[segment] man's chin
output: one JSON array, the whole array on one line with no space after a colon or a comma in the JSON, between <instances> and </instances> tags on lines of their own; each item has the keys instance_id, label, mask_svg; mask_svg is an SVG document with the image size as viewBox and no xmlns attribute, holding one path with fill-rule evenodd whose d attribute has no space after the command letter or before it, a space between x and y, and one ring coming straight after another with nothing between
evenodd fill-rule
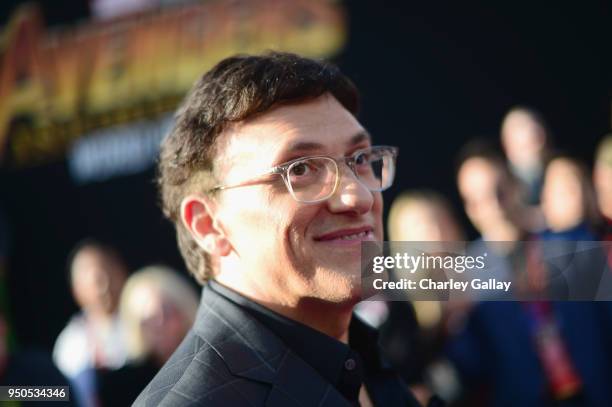
<instances>
[{"instance_id":1,"label":"man's chin","mask_svg":"<svg viewBox=\"0 0 612 407\"><path fill-rule=\"evenodd\" d=\"M358 302L362 301L361 294L361 290L358 288L345 291L335 291L329 294L327 301L343 308L352 309Z\"/></svg>"},{"instance_id":2,"label":"man's chin","mask_svg":"<svg viewBox=\"0 0 612 407\"><path fill-rule=\"evenodd\" d=\"M360 301L362 293L359 263L351 271L347 271L347 267L327 267L319 269L320 276L323 277L320 281L320 288L327 292L327 296L332 302L341 303L355 301Z\"/></svg>"}]
</instances>

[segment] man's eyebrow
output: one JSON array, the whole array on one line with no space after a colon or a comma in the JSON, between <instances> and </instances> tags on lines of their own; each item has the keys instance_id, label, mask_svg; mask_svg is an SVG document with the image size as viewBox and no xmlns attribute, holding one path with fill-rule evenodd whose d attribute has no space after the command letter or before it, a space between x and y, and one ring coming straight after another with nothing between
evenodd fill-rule
<instances>
[{"instance_id":1,"label":"man's eyebrow","mask_svg":"<svg viewBox=\"0 0 612 407\"><path fill-rule=\"evenodd\" d=\"M324 148L325 146L322 144L314 142L297 142L290 145L286 150L287 153L306 151L319 150ZM360 143L364 141L370 141L371 139L370 135L364 131L356 134L348 141L347 145L352 146Z\"/></svg>"},{"instance_id":2,"label":"man's eyebrow","mask_svg":"<svg viewBox=\"0 0 612 407\"><path fill-rule=\"evenodd\" d=\"M321 149L324 147L322 144L314 142L297 142L293 144L292 144L286 149L286 153L291 153L301 151L307 151Z\"/></svg>"},{"instance_id":3,"label":"man's eyebrow","mask_svg":"<svg viewBox=\"0 0 612 407\"><path fill-rule=\"evenodd\" d=\"M372 142L371 141L371 136L366 131L362 131L353 136L350 140L348 144L350 146L358 144L364 141Z\"/></svg>"}]
</instances>

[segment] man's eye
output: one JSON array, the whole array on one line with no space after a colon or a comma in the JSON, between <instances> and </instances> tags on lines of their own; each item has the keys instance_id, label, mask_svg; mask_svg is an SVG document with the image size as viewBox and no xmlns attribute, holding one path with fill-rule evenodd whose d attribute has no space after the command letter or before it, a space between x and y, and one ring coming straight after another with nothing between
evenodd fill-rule
<instances>
[{"instance_id":1,"label":"man's eye","mask_svg":"<svg viewBox=\"0 0 612 407\"><path fill-rule=\"evenodd\" d=\"M356 156L355 155L355 160L354 160L356 165L364 165L368 163L370 159L370 158L369 154L365 153L361 153Z\"/></svg>"},{"instance_id":2,"label":"man's eye","mask_svg":"<svg viewBox=\"0 0 612 407\"><path fill-rule=\"evenodd\" d=\"M303 176L307 174L308 174L309 169L310 169L308 165L304 163L300 163L295 165L291 168L291 172L290 175L293 176Z\"/></svg>"}]
</instances>

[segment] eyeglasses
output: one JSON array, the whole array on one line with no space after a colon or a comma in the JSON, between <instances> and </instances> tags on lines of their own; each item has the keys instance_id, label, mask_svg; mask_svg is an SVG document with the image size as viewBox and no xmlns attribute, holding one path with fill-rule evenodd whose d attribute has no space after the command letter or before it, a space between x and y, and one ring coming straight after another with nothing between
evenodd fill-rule
<instances>
[{"instance_id":1,"label":"eyeglasses","mask_svg":"<svg viewBox=\"0 0 612 407\"><path fill-rule=\"evenodd\" d=\"M314 156L302 157L271 168L254 179L273 174L281 175L288 190L295 200L302 203L315 203L323 201L331 197L335 192L339 184L339 168L338 163L343 162L349 167L359 182L369 190L373 192L384 191L392 185L395 173L395 164L398 151L397 147L387 146L374 146L369 148L358 150L349 157L335 158L324 156ZM254 184L252 180L233 185L217 186L208 191L212 192Z\"/></svg>"}]
</instances>

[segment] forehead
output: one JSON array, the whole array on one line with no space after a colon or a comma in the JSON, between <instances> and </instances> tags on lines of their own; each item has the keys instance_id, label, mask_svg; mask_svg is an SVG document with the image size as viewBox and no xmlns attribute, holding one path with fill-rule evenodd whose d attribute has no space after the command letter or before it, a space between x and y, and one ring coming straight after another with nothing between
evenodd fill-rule
<instances>
[{"instance_id":1,"label":"forehead","mask_svg":"<svg viewBox=\"0 0 612 407\"><path fill-rule=\"evenodd\" d=\"M81 249L75 256L70 267L70 274L73 279L77 279L82 278L79 276L88 276L85 278L89 278L93 275L99 275L104 274L112 277L122 275L124 271L120 259L113 254L105 251L105 250L92 246Z\"/></svg>"},{"instance_id":2,"label":"forehead","mask_svg":"<svg viewBox=\"0 0 612 407\"><path fill-rule=\"evenodd\" d=\"M468 197L473 194L477 194L478 192L492 190L497 186L501 176L500 171L492 162L482 158L477 157L475 158L471 158L464 162L459 171L458 178L458 182L460 191L464 197Z\"/></svg>"},{"instance_id":3,"label":"forehead","mask_svg":"<svg viewBox=\"0 0 612 407\"><path fill-rule=\"evenodd\" d=\"M508 129L513 129L526 126L529 126L537 123L537 122L532 115L525 111L520 110L518 111L514 111L509 114L505 119L502 126Z\"/></svg>"},{"instance_id":4,"label":"forehead","mask_svg":"<svg viewBox=\"0 0 612 407\"><path fill-rule=\"evenodd\" d=\"M295 158L300 155L315 154L343 154L347 148L354 144L367 144L370 140L365 130L353 115L348 111L330 94L325 95L301 103L281 106L249 120L236 124L223 134L220 143L224 164L243 163L251 161L269 164L278 160ZM296 154L296 156L286 156L289 154Z\"/></svg>"},{"instance_id":5,"label":"forehead","mask_svg":"<svg viewBox=\"0 0 612 407\"><path fill-rule=\"evenodd\" d=\"M104 266L107 262L107 258L104 252L97 248L93 247L85 247L76 254L73 260L71 267L76 270L85 269L96 267Z\"/></svg>"},{"instance_id":6,"label":"forehead","mask_svg":"<svg viewBox=\"0 0 612 407\"><path fill-rule=\"evenodd\" d=\"M554 159L548 166L546 170L546 176L549 178L559 178L560 181L563 180L567 181L569 176L569 179L576 178L580 178L580 171L578 167L572 162L568 160L564 159Z\"/></svg>"},{"instance_id":7,"label":"forehead","mask_svg":"<svg viewBox=\"0 0 612 407\"><path fill-rule=\"evenodd\" d=\"M434 217L436 209L434 205L429 205L426 201L416 200L411 202L402 209L400 219L407 223L412 223L414 222L419 223L425 220L430 220L430 218Z\"/></svg>"}]
</instances>

